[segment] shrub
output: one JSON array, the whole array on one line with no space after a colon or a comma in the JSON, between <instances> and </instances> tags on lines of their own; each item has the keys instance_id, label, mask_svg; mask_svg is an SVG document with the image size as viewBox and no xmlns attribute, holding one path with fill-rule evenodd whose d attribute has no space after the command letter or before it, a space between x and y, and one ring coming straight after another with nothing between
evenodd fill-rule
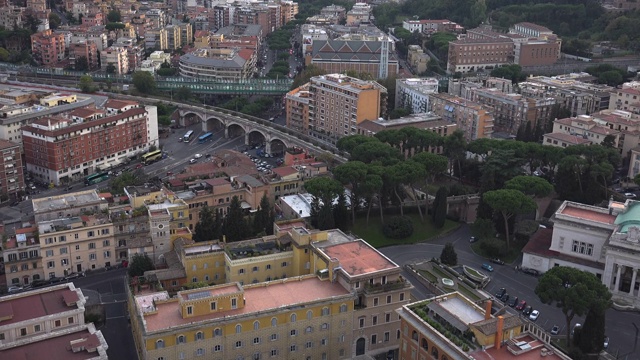
<instances>
[{"instance_id":1,"label":"shrub","mask_svg":"<svg viewBox=\"0 0 640 360\"><path fill-rule=\"evenodd\" d=\"M491 239L486 239L482 241L480 246L487 255L491 257L500 257L506 255L507 250L506 247L506 243L500 239L490 238Z\"/></svg>"},{"instance_id":2,"label":"shrub","mask_svg":"<svg viewBox=\"0 0 640 360\"><path fill-rule=\"evenodd\" d=\"M412 235L413 231L413 227L411 219L409 217L401 216L394 216L389 219L383 226L383 232L386 237L394 239L403 239L408 237Z\"/></svg>"}]
</instances>

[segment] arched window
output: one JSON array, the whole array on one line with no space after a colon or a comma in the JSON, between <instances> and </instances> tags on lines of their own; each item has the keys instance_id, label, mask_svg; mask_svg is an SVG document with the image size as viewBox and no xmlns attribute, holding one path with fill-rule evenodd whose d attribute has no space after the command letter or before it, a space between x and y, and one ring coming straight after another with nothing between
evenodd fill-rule
<instances>
[{"instance_id":1,"label":"arched window","mask_svg":"<svg viewBox=\"0 0 640 360\"><path fill-rule=\"evenodd\" d=\"M435 347L432 348L432 352L431 354L434 359L438 359L439 355L438 349Z\"/></svg>"},{"instance_id":2,"label":"arched window","mask_svg":"<svg viewBox=\"0 0 640 360\"><path fill-rule=\"evenodd\" d=\"M202 332L197 332L195 336L195 339L196 341L200 340L204 340L204 333Z\"/></svg>"},{"instance_id":3,"label":"arched window","mask_svg":"<svg viewBox=\"0 0 640 360\"><path fill-rule=\"evenodd\" d=\"M297 316L294 312L293 315L292 313L290 319L292 323L297 321Z\"/></svg>"},{"instance_id":4,"label":"arched window","mask_svg":"<svg viewBox=\"0 0 640 360\"><path fill-rule=\"evenodd\" d=\"M428 350L428 344L426 339L424 338L422 338L421 341L421 345L424 350Z\"/></svg>"},{"instance_id":5,"label":"arched window","mask_svg":"<svg viewBox=\"0 0 640 360\"><path fill-rule=\"evenodd\" d=\"M417 343L418 339L418 335L417 331L413 330L415 331L412 331L412 340L416 341Z\"/></svg>"},{"instance_id":6,"label":"arched window","mask_svg":"<svg viewBox=\"0 0 640 360\"><path fill-rule=\"evenodd\" d=\"M253 329L255 330L259 330L260 328L260 326L259 321L255 321L253 324Z\"/></svg>"},{"instance_id":7,"label":"arched window","mask_svg":"<svg viewBox=\"0 0 640 360\"><path fill-rule=\"evenodd\" d=\"M277 325L277 320L275 317L271 319L271 325L272 327L276 327Z\"/></svg>"},{"instance_id":8,"label":"arched window","mask_svg":"<svg viewBox=\"0 0 640 360\"><path fill-rule=\"evenodd\" d=\"M179 337L178 335L177 342L178 344L182 344L186 343L186 337L182 335L180 335Z\"/></svg>"},{"instance_id":9,"label":"arched window","mask_svg":"<svg viewBox=\"0 0 640 360\"><path fill-rule=\"evenodd\" d=\"M156 349L160 349L165 347L164 341L162 340L157 340L155 346Z\"/></svg>"},{"instance_id":10,"label":"arched window","mask_svg":"<svg viewBox=\"0 0 640 360\"><path fill-rule=\"evenodd\" d=\"M330 313L330 309L328 307L324 307L322 310L322 316L328 316Z\"/></svg>"},{"instance_id":11,"label":"arched window","mask_svg":"<svg viewBox=\"0 0 640 360\"><path fill-rule=\"evenodd\" d=\"M310 309L308 312L307 310L307 320L311 320L313 317L313 313Z\"/></svg>"},{"instance_id":12,"label":"arched window","mask_svg":"<svg viewBox=\"0 0 640 360\"><path fill-rule=\"evenodd\" d=\"M341 306L340 304L340 312L342 313L347 312L347 310L348 308L346 304L342 304Z\"/></svg>"},{"instance_id":13,"label":"arched window","mask_svg":"<svg viewBox=\"0 0 640 360\"><path fill-rule=\"evenodd\" d=\"M242 327L239 323L237 326L236 324L235 330L236 334L240 334L242 330Z\"/></svg>"},{"instance_id":14,"label":"arched window","mask_svg":"<svg viewBox=\"0 0 640 360\"><path fill-rule=\"evenodd\" d=\"M215 328L213 334L214 337L218 336L222 336L222 330L219 328Z\"/></svg>"},{"instance_id":15,"label":"arched window","mask_svg":"<svg viewBox=\"0 0 640 360\"><path fill-rule=\"evenodd\" d=\"M305 329L305 333L310 333L312 332L312 328L313 327L309 326Z\"/></svg>"}]
</instances>

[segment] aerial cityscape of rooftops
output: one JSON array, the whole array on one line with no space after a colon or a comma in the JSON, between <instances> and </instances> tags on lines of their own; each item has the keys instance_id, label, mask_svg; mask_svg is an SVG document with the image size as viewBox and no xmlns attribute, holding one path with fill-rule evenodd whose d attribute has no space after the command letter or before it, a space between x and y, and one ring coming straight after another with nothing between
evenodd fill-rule
<instances>
[{"instance_id":1,"label":"aerial cityscape of rooftops","mask_svg":"<svg viewBox=\"0 0 640 360\"><path fill-rule=\"evenodd\" d=\"M640 359L640 31L640 2L633 0L429 0L150 0L0 0L0 360L135 359L145 360L236 359L522 360L541 359Z\"/></svg>"}]
</instances>

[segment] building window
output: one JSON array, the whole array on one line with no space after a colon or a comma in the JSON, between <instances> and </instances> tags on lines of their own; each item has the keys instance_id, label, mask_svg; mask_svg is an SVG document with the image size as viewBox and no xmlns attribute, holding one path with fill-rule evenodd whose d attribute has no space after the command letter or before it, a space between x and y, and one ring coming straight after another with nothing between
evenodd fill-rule
<instances>
[{"instance_id":1,"label":"building window","mask_svg":"<svg viewBox=\"0 0 640 360\"><path fill-rule=\"evenodd\" d=\"M61 320L55 320L54 325L56 327L60 327L61 325Z\"/></svg>"},{"instance_id":2,"label":"building window","mask_svg":"<svg viewBox=\"0 0 640 360\"><path fill-rule=\"evenodd\" d=\"M359 320L359 328L364 328L365 324L365 319L364 317L360 317Z\"/></svg>"},{"instance_id":3,"label":"building window","mask_svg":"<svg viewBox=\"0 0 640 360\"><path fill-rule=\"evenodd\" d=\"M324 307L323 309L322 307L322 316L328 316L330 313L330 311L328 307Z\"/></svg>"},{"instance_id":4,"label":"building window","mask_svg":"<svg viewBox=\"0 0 640 360\"><path fill-rule=\"evenodd\" d=\"M297 350L297 346L295 344L291 344L293 345L290 345L290 352L295 352Z\"/></svg>"},{"instance_id":5,"label":"building window","mask_svg":"<svg viewBox=\"0 0 640 360\"><path fill-rule=\"evenodd\" d=\"M292 315L291 313L290 320L293 324L294 323L297 321L297 316L294 312Z\"/></svg>"},{"instance_id":6,"label":"building window","mask_svg":"<svg viewBox=\"0 0 640 360\"><path fill-rule=\"evenodd\" d=\"M27 334L27 329L25 328L21 328L20 331L20 335L22 336L26 336Z\"/></svg>"},{"instance_id":7,"label":"building window","mask_svg":"<svg viewBox=\"0 0 640 360\"><path fill-rule=\"evenodd\" d=\"M275 333L273 334L271 334L271 341L276 341L278 339L278 335Z\"/></svg>"},{"instance_id":8,"label":"building window","mask_svg":"<svg viewBox=\"0 0 640 360\"><path fill-rule=\"evenodd\" d=\"M259 321L255 321L253 324L253 328L254 330L258 330L260 329L260 325Z\"/></svg>"},{"instance_id":9,"label":"building window","mask_svg":"<svg viewBox=\"0 0 640 360\"><path fill-rule=\"evenodd\" d=\"M307 320L311 320L313 317L313 313L310 309L308 312L307 310Z\"/></svg>"},{"instance_id":10,"label":"building window","mask_svg":"<svg viewBox=\"0 0 640 360\"><path fill-rule=\"evenodd\" d=\"M260 339L259 337L255 337L253 340L253 344L258 344L260 343Z\"/></svg>"},{"instance_id":11,"label":"building window","mask_svg":"<svg viewBox=\"0 0 640 360\"><path fill-rule=\"evenodd\" d=\"M235 343L235 347L237 348L241 348L242 346L242 341L236 341Z\"/></svg>"},{"instance_id":12,"label":"building window","mask_svg":"<svg viewBox=\"0 0 640 360\"><path fill-rule=\"evenodd\" d=\"M270 270L271 268L271 264L267 264L266 267L267 270Z\"/></svg>"},{"instance_id":13,"label":"building window","mask_svg":"<svg viewBox=\"0 0 640 360\"><path fill-rule=\"evenodd\" d=\"M377 336L378 335L374 334L372 335L371 336L371 343L372 345L377 343Z\"/></svg>"},{"instance_id":14,"label":"building window","mask_svg":"<svg viewBox=\"0 0 640 360\"><path fill-rule=\"evenodd\" d=\"M313 327L309 326L305 328L305 334L307 334L312 332L312 328Z\"/></svg>"},{"instance_id":15,"label":"building window","mask_svg":"<svg viewBox=\"0 0 640 360\"><path fill-rule=\"evenodd\" d=\"M385 332L384 335L384 342L389 342L390 340L390 334L389 332Z\"/></svg>"},{"instance_id":16,"label":"building window","mask_svg":"<svg viewBox=\"0 0 640 360\"><path fill-rule=\"evenodd\" d=\"M388 304L390 304L392 301L392 297L391 295L387 295L386 302Z\"/></svg>"},{"instance_id":17,"label":"building window","mask_svg":"<svg viewBox=\"0 0 640 360\"><path fill-rule=\"evenodd\" d=\"M41 330L41 325L35 325L34 328L34 332L40 332Z\"/></svg>"},{"instance_id":18,"label":"building window","mask_svg":"<svg viewBox=\"0 0 640 360\"><path fill-rule=\"evenodd\" d=\"M405 294L404 293L400 293L400 299L398 300L403 301L404 301L405 297Z\"/></svg>"},{"instance_id":19,"label":"building window","mask_svg":"<svg viewBox=\"0 0 640 360\"><path fill-rule=\"evenodd\" d=\"M342 313L347 312L347 308L348 309L346 304L342 304L341 303L339 312Z\"/></svg>"},{"instance_id":20,"label":"building window","mask_svg":"<svg viewBox=\"0 0 640 360\"><path fill-rule=\"evenodd\" d=\"M73 317L69 317L68 320L68 324L72 324L74 323L74 319Z\"/></svg>"},{"instance_id":21,"label":"building window","mask_svg":"<svg viewBox=\"0 0 640 360\"><path fill-rule=\"evenodd\" d=\"M385 321L386 323L390 322L390 318L391 314L390 313L386 313L385 316Z\"/></svg>"},{"instance_id":22,"label":"building window","mask_svg":"<svg viewBox=\"0 0 640 360\"><path fill-rule=\"evenodd\" d=\"M203 356L205 352L205 350L201 348L198 348L196 351L196 356Z\"/></svg>"},{"instance_id":23,"label":"building window","mask_svg":"<svg viewBox=\"0 0 640 360\"><path fill-rule=\"evenodd\" d=\"M162 340L157 340L155 346L156 349L160 349L165 347L164 341Z\"/></svg>"},{"instance_id":24,"label":"building window","mask_svg":"<svg viewBox=\"0 0 640 360\"><path fill-rule=\"evenodd\" d=\"M271 355L271 357L275 357L279 354L278 353L277 349L272 349L270 353Z\"/></svg>"},{"instance_id":25,"label":"building window","mask_svg":"<svg viewBox=\"0 0 640 360\"><path fill-rule=\"evenodd\" d=\"M296 329L292 329L291 331L290 329L290 336L295 336L297 335L297 331Z\"/></svg>"},{"instance_id":26,"label":"building window","mask_svg":"<svg viewBox=\"0 0 640 360\"><path fill-rule=\"evenodd\" d=\"M178 344L182 344L186 343L186 337L182 335L180 335L179 337L178 335L177 342Z\"/></svg>"},{"instance_id":27,"label":"building window","mask_svg":"<svg viewBox=\"0 0 640 360\"><path fill-rule=\"evenodd\" d=\"M372 325L377 325L378 320L378 316L373 316L372 319Z\"/></svg>"},{"instance_id":28,"label":"building window","mask_svg":"<svg viewBox=\"0 0 640 360\"><path fill-rule=\"evenodd\" d=\"M219 328L215 328L217 329L214 329L213 335L214 337L218 336L222 336L222 330Z\"/></svg>"},{"instance_id":29,"label":"building window","mask_svg":"<svg viewBox=\"0 0 640 360\"><path fill-rule=\"evenodd\" d=\"M322 338L324 339L321 339L321 345L326 346L328 342L326 338Z\"/></svg>"},{"instance_id":30,"label":"building window","mask_svg":"<svg viewBox=\"0 0 640 360\"><path fill-rule=\"evenodd\" d=\"M313 344L311 341L308 341L307 343L306 341L305 348L310 349L308 348L312 348Z\"/></svg>"},{"instance_id":31,"label":"building window","mask_svg":"<svg viewBox=\"0 0 640 360\"><path fill-rule=\"evenodd\" d=\"M272 327L276 327L277 325L277 320L275 317L271 319L271 325Z\"/></svg>"},{"instance_id":32,"label":"building window","mask_svg":"<svg viewBox=\"0 0 640 360\"><path fill-rule=\"evenodd\" d=\"M193 308L192 306L188 306L186 307L187 313L188 315L192 315L193 313Z\"/></svg>"},{"instance_id":33,"label":"building window","mask_svg":"<svg viewBox=\"0 0 640 360\"><path fill-rule=\"evenodd\" d=\"M217 303L214 301L215 302L211 302L210 305L210 309L211 311L215 311L217 307Z\"/></svg>"},{"instance_id":34,"label":"building window","mask_svg":"<svg viewBox=\"0 0 640 360\"><path fill-rule=\"evenodd\" d=\"M215 345L213 349L214 352L220 352L222 348L222 346L220 345Z\"/></svg>"},{"instance_id":35,"label":"building window","mask_svg":"<svg viewBox=\"0 0 640 360\"><path fill-rule=\"evenodd\" d=\"M235 332L236 334L240 334L242 331L242 326L239 324L237 324L235 328Z\"/></svg>"},{"instance_id":36,"label":"building window","mask_svg":"<svg viewBox=\"0 0 640 360\"><path fill-rule=\"evenodd\" d=\"M329 326L329 324L328 323L324 323L321 325L321 329L323 330L327 330Z\"/></svg>"},{"instance_id":37,"label":"building window","mask_svg":"<svg viewBox=\"0 0 640 360\"><path fill-rule=\"evenodd\" d=\"M204 333L202 332L197 332L195 336L195 340L197 341L202 340L204 340Z\"/></svg>"},{"instance_id":38,"label":"building window","mask_svg":"<svg viewBox=\"0 0 640 360\"><path fill-rule=\"evenodd\" d=\"M231 301L231 307L232 309L236 309L237 307L237 298L232 298Z\"/></svg>"}]
</instances>

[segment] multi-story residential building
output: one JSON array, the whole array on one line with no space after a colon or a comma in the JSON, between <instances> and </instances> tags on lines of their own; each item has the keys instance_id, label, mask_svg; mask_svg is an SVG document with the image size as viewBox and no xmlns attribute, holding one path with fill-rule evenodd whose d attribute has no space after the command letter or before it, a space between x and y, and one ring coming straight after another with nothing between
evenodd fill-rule
<instances>
[{"instance_id":1,"label":"multi-story residential building","mask_svg":"<svg viewBox=\"0 0 640 360\"><path fill-rule=\"evenodd\" d=\"M101 51L101 67L103 71L114 73L120 75L127 74L129 71L129 59L126 47L112 46Z\"/></svg>"},{"instance_id":2,"label":"multi-story residential building","mask_svg":"<svg viewBox=\"0 0 640 360\"><path fill-rule=\"evenodd\" d=\"M407 79L396 79L395 108L404 108L415 114L428 112L430 108L429 103L429 95L432 94L438 93L439 81L435 78L411 78Z\"/></svg>"},{"instance_id":3,"label":"multi-story residential building","mask_svg":"<svg viewBox=\"0 0 640 360\"><path fill-rule=\"evenodd\" d=\"M166 50L170 50L168 40L168 31L164 28L159 29L149 30L145 32L145 48L147 49Z\"/></svg>"},{"instance_id":4,"label":"multi-story residential building","mask_svg":"<svg viewBox=\"0 0 640 360\"><path fill-rule=\"evenodd\" d=\"M35 199L31 199L35 222L48 221L62 218L79 217L85 213L94 213L105 212L108 208L108 204L107 200L99 196L96 190L92 189L66 194Z\"/></svg>"},{"instance_id":5,"label":"multi-story residential building","mask_svg":"<svg viewBox=\"0 0 640 360\"><path fill-rule=\"evenodd\" d=\"M520 126L525 125L530 122L533 128L539 124L544 127L550 119L551 111L556 103L555 98L530 98L517 94L506 94L494 88L476 88L467 94L467 99L493 108L493 115L495 120L494 127L499 131L515 134Z\"/></svg>"},{"instance_id":6,"label":"multi-story residential building","mask_svg":"<svg viewBox=\"0 0 640 360\"><path fill-rule=\"evenodd\" d=\"M522 360L541 357L552 360L570 360L570 357L564 354L551 343L551 338L535 323L523 321L517 313L507 310L491 315L492 300L486 300L483 307L457 292L452 292L402 306L397 312L401 320L400 343L399 357L404 360L412 357L422 358L468 360L477 359L499 359ZM463 334L472 334L473 347L467 345L468 338Z\"/></svg>"},{"instance_id":7,"label":"multi-story residential building","mask_svg":"<svg viewBox=\"0 0 640 360\"><path fill-rule=\"evenodd\" d=\"M403 28L411 32L417 32L421 33L430 34L438 32L450 32L459 33L463 32L464 28L458 24L452 21L444 19L445 20L407 20L409 19L403 21Z\"/></svg>"},{"instance_id":8,"label":"multi-story residential building","mask_svg":"<svg viewBox=\"0 0 640 360\"><path fill-rule=\"evenodd\" d=\"M250 24L257 25L261 26L264 36L268 35L271 31L269 11L265 8L261 9L257 8L252 8L241 6L243 7L236 7L232 14L231 22L227 25L236 24Z\"/></svg>"},{"instance_id":9,"label":"multi-story residential building","mask_svg":"<svg viewBox=\"0 0 640 360\"><path fill-rule=\"evenodd\" d=\"M27 170L33 173L35 177L49 183L58 184L72 180L76 180L98 171L127 161L129 157L135 156L145 151L151 146L158 146L157 117L157 110L155 106L143 107L136 102L108 100L104 109L78 109L69 113L67 118L41 118L22 128Z\"/></svg>"},{"instance_id":10,"label":"multi-story residential building","mask_svg":"<svg viewBox=\"0 0 640 360\"><path fill-rule=\"evenodd\" d=\"M44 279L44 273L42 265L42 257L40 251L40 245L35 236L37 228L31 226L19 229L16 229L16 235L10 238L4 243L3 247L4 269L8 287L14 285L19 286L30 285L32 281Z\"/></svg>"},{"instance_id":11,"label":"multi-story residential building","mask_svg":"<svg viewBox=\"0 0 640 360\"><path fill-rule=\"evenodd\" d=\"M105 25L104 21L104 17L103 13L99 12L95 12L97 13L91 13L86 16L82 17L82 25L90 27L95 26L101 26Z\"/></svg>"},{"instance_id":12,"label":"multi-story residential building","mask_svg":"<svg viewBox=\"0 0 640 360\"><path fill-rule=\"evenodd\" d=\"M425 112L418 113L392 120L367 120L357 125L357 135L372 136L381 131L388 130L397 130L406 127L412 127L432 131L444 137L453 133L458 128L456 123L444 120L439 116L432 113ZM442 147L431 148L431 152L442 153Z\"/></svg>"},{"instance_id":13,"label":"multi-story residential building","mask_svg":"<svg viewBox=\"0 0 640 360\"><path fill-rule=\"evenodd\" d=\"M98 53L98 48L95 42L91 41L82 40L77 42L70 44L68 48L69 57L69 61L76 66L79 59L83 56L87 61L87 70L92 71L98 69L99 64Z\"/></svg>"},{"instance_id":14,"label":"multi-story residential building","mask_svg":"<svg viewBox=\"0 0 640 360\"><path fill-rule=\"evenodd\" d=\"M0 25L6 29L10 29L14 27L21 28L23 27L23 23L24 11L27 9L23 7L11 6L6 6L6 5L0 8Z\"/></svg>"},{"instance_id":15,"label":"multi-story residential building","mask_svg":"<svg viewBox=\"0 0 640 360\"><path fill-rule=\"evenodd\" d=\"M182 44L182 32L181 28L177 25L169 25L164 28L167 34L167 45L169 50L177 50L181 48Z\"/></svg>"},{"instance_id":16,"label":"multi-story residential building","mask_svg":"<svg viewBox=\"0 0 640 360\"><path fill-rule=\"evenodd\" d=\"M301 44L301 55L305 58L311 55L313 51L313 41L325 41L329 39L327 32L324 27L311 24L302 24L300 31L300 37L296 40Z\"/></svg>"},{"instance_id":17,"label":"multi-story residential building","mask_svg":"<svg viewBox=\"0 0 640 360\"><path fill-rule=\"evenodd\" d=\"M426 71L428 63L430 59L429 55L424 53L424 51L420 45L410 45L408 49L407 62L410 67L417 73L420 74Z\"/></svg>"},{"instance_id":18,"label":"multi-story residential building","mask_svg":"<svg viewBox=\"0 0 640 360\"><path fill-rule=\"evenodd\" d=\"M189 23L183 23L177 26L180 28L181 35L180 38L180 47L186 46L192 43L193 41L193 26Z\"/></svg>"},{"instance_id":19,"label":"multi-story residential building","mask_svg":"<svg viewBox=\"0 0 640 360\"><path fill-rule=\"evenodd\" d=\"M462 130L468 142L480 138L490 138L493 131L494 118L492 113L493 109L483 105L460 97L442 93L430 95L430 111L442 117L442 119L456 124L458 129Z\"/></svg>"},{"instance_id":20,"label":"multi-story residential building","mask_svg":"<svg viewBox=\"0 0 640 360\"><path fill-rule=\"evenodd\" d=\"M382 109L386 107L386 96L382 96L387 90L375 81L365 81L340 74L330 74L310 78L309 89L310 96L309 103L309 133L314 136L321 137L334 142L344 136L356 134L356 125L365 120L375 120L385 113Z\"/></svg>"},{"instance_id":21,"label":"multi-story residential building","mask_svg":"<svg viewBox=\"0 0 640 360\"><path fill-rule=\"evenodd\" d=\"M84 215L80 217L70 217L38 222L38 229L42 258L42 262L47 278L63 277L73 272L80 272L90 269L104 268L116 264L116 259L113 235L113 225L108 216L102 213L96 213L92 215Z\"/></svg>"},{"instance_id":22,"label":"multi-story residential building","mask_svg":"<svg viewBox=\"0 0 640 360\"><path fill-rule=\"evenodd\" d=\"M297 2L286 0L280 0L279 3L281 7L282 25L284 25L293 20L295 20L295 16L299 13L299 7Z\"/></svg>"},{"instance_id":23,"label":"multi-story residential building","mask_svg":"<svg viewBox=\"0 0 640 360\"><path fill-rule=\"evenodd\" d=\"M554 225L553 229L541 229L534 234L523 250L523 259L522 266L538 270L543 273L555 266L567 266L593 273L610 289L614 303L627 308L640 309L640 292L637 291L640 280L637 275L640 268L640 247L637 242L640 235L637 227L639 202L630 199L623 203L610 200L607 207L599 207L567 201L562 204L552 218Z\"/></svg>"},{"instance_id":24,"label":"multi-story residential building","mask_svg":"<svg viewBox=\"0 0 640 360\"><path fill-rule=\"evenodd\" d=\"M388 38L383 37L381 40L372 41L354 40L343 40L339 39L313 42L311 54L306 57L305 61L307 65L311 64L323 70L328 73L344 73L348 71L353 71L368 74L374 78L380 78L381 73L385 73L384 68L381 70L386 64L386 77L393 77L397 75L399 67L397 59ZM383 52L388 52L387 56L384 56Z\"/></svg>"},{"instance_id":25,"label":"multi-story residential building","mask_svg":"<svg viewBox=\"0 0 640 360\"><path fill-rule=\"evenodd\" d=\"M149 10L145 13L145 17L150 20L150 28L155 29L160 28L164 28L167 24L167 14L164 10L155 8Z\"/></svg>"},{"instance_id":26,"label":"multi-story residential building","mask_svg":"<svg viewBox=\"0 0 640 360\"><path fill-rule=\"evenodd\" d=\"M569 146L571 143L562 139L570 140L573 137L577 137L572 142L579 144L587 143L592 144L601 144L607 136L612 136L614 146L618 148L618 143L620 139L620 131L614 130L607 126L602 125L602 122L593 117L585 115L582 115L575 118L571 118L557 119L553 121L553 129L552 133L543 135L543 144L561 147ZM588 142L582 141L587 140Z\"/></svg>"},{"instance_id":27,"label":"multi-story residential building","mask_svg":"<svg viewBox=\"0 0 640 360\"><path fill-rule=\"evenodd\" d=\"M611 92L611 96L609 104L609 110L624 110L636 114L640 114L640 82L634 81L636 82L628 82L623 84L621 88L615 89Z\"/></svg>"},{"instance_id":28,"label":"multi-story residential building","mask_svg":"<svg viewBox=\"0 0 640 360\"><path fill-rule=\"evenodd\" d=\"M308 133L309 129L309 102L310 98L309 85L308 83L287 93L285 100L286 123L287 127L296 131L303 133Z\"/></svg>"},{"instance_id":29,"label":"multi-story residential building","mask_svg":"<svg viewBox=\"0 0 640 360\"><path fill-rule=\"evenodd\" d=\"M274 4L268 3L267 2L266 7L268 10L269 17L270 31L272 32L278 29L282 26L282 19L281 6L278 4Z\"/></svg>"},{"instance_id":30,"label":"multi-story residential building","mask_svg":"<svg viewBox=\"0 0 640 360\"><path fill-rule=\"evenodd\" d=\"M3 320L0 324L0 357L7 359L17 359L29 356L36 358L67 359L107 360L107 344L100 330L96 330L92 323L85 324L85 310L86 298L80 289L76 288L73 283L66 283L46 288L5 296L0 299L0 306L3 310Z\"/></svg>"},{"instance_id":31,"label":"multi-story residential building","mask_svg":"<svg viewBox=\"0 0 640 360\"><path fill-rule=\"evenodd\" d=\"M357 26L361 24L365 24L370 22L371 11L372 9L370 4L364 3L355 3L350 11L347 12L346 17L346 26Z\"/></svg>"},{"instance_id":32,"label":"multi-story residential building","mask_svg":"<svg viewBox=\"0 0 640 360\"><path fill-rule=\"evenodd\" d=\"M490 69L511 63L513 62L513 42L507 38L466 38L449 42L447 73L466 72L470 72L479 70Z\"/></svg>"},{"instance_id":33,"label":"multi-story residential building","mask_svg":"<svg viewBox=\"0 0 640 360\"><path fill-rule=\"evenodd\" d=\"M47 10L47 1L45 0L27 0L26 3L26 7L34 11L39 12L43 12Z\"/></svg>"},{"instance_id":34,"label":"multi-story residential building","mask_svg":"<svg viewBox=\"0 0 640 360\"><path fill-rule=\"evenodd\" d=\"M13 199L18 199L18 194L25 189L24 174L24 170L22 160L22 152L19 144L12 142L0 139L0 193L5 194Z\"/></svg>"},{"instance_id":35,"label":"multi-story residential building","mask_svg":"<svg viewBox=\"0 0 640 360\"><path fill-rule=\"evenodd\" d=\"M225 358L238 356L292 358L305 357L334 359L351 358L357 355L385 353L397 345L395 333L400 330L398 317L392 313L399 306L408 303L411 285L400 276L400 268L362 240L353 239L338 230L316 232L299 227L299 221L276 224L276 236L269 239L245 241L228 247L215 243L188 244L177 240L179 258L187 274L198 280L217 277L227 283L195 290L178 292L178 298L170 298L168 292L134 295L129 304L132 315L132 326L141 359L155 359L160 356L182 356L186 359L209 354Z\"/></svg>"},{"instance_id":36,"label":"multi-story residential building","mask_svg":"<svg viewBox=\"0 0 640 360\"><path fill-rule=\"evenodd\" d=\"M201 48L180 57L179 67L181 76L211 81L216 80L224 80L237 81L251 78L255 72L256 64L256 52L249 49L239 49L228 48L221 49Z\"/></svg>"},{"instance_id":37,"label":"multi-story residential building","mask_svg":"<svg viewBox=\"0 0 640 360\"><path fill-rule=\"evenodd\" d=\"M108 42L107 35L100 27L88 28L90 29L82 28L72 30L70 33L69 43L73 43L81 41L90 41L95 43L98 51L101 51L108 47Z\"/></svg>"},{"instance_id":38,"label":"multi-story residential building","mask_svg":"<svg viewBox=\"0 0 640 360\"><path fill-rule=\"evenodd\" d=\"M141 63L144 58L144 46L138 44L136 38L120 37L113 45L113 47L120 47L126 49L128 65L127 66L128 70L132 71L138 67L140 67Z\"/></svg>"},{"instance_id":39,"label":"multi-story residential building","mask_svg":"<svg viewBox=\"0 0 640 360\"><path fill-rule=\"evenodd\" d=\"M223 5L215 5L213 8L213 22L212 26L214 29L218 29L234 24L234 19L235 7L225 4Z\"/></svg>"},{"instance_id":40,"label":"multi-story residential building","mask_svg":"<svg viewBox=\"0 0 640 360\"><path fill-rule=\"evenodd\" d=\"M115 257L117 262L130 261L135 254L145 254L151 257L153 253L153 245L151 241L150 228L148 212L143 207L133 208L128 204L123 205L113 206L109 207L110 218L113 224L114 230L114 235Z\"/></svg>"},{"instance_id":41,"label":"multi-story residential building","mask_svg":"<svg viewBox=\"0 0 640 360\"><path fill-rule=\"evenodd\" d=\"M31 35L31 45L32 55L35 61L39 62L42 66L51 66L65 59L65 46L64 35L57 33L53 33L51 29L43 31Z\"/></svg>"},{"instance_id":42,"label":"multi-story residential building","mask_svg":"<svg viewBox=\"0 0 640 360\"><path fill-rule=\"evenodd\" d=\"M448 92L450 95L454 95L466 98L472 98L472 94L475 89L482 88L489 88L496 89L504 93L514 93L516 89L514 87L511 79L507 79L492 77L468 77L461 79L456 79L450 78L448 82Z\"/></svg>"},{"instance_id":43,"label":"multi-story residential building","mask_svg":"<svg viewBox=\"0 0 640 360\"><path fill-rule=\"evenodd\" d=\"M557 104L571 112L571 116L587 115L610 108L611 92L615 90L607 85L599 84L593 84L581 81L583 79L589 76L587 73L573 73L551 77L541 76L531 76L524 82L518 83L519 91L523 96L538 98L545 98L552 97L556 99Z\"/></svg>"},{"instance_id":44,"label":"multi-story residential building","mask_svg":"<svg viewBox=\"0 0 640 360\"><path fill-rule=\"evenodd\" d=\"M335 23L339 23L341 19L346 19L346 10L343 6L337 5L332 5L334 4L327 6L323 7L320 11L320 15L323 16L328 16L337 18L339 20Z\"/></svg>"}]
</instances>

